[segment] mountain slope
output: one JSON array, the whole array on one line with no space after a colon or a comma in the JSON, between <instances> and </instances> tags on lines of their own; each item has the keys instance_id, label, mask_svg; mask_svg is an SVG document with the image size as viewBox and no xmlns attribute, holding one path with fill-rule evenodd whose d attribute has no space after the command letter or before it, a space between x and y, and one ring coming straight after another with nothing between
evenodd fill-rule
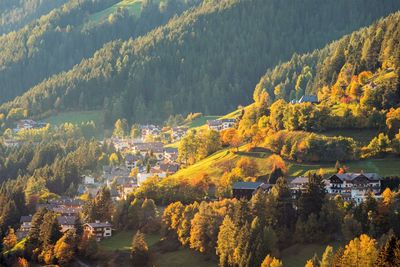
<instances>
[{"instance_id":1,"label":"mountain slope","mask_svg":"<svg viewBox=\"0 0 400 267\"><path fill-rule=\"evenodd\" d=\"M321 97L330 90L337 90L337 86L341 86L344 95L349 94L352 86L352 78L361 73L370 76L364 83L363 87L370 87L374 89L374 95L380 99L373 103L373 107L379 109L385 109L398 106L400 102L400 83L399 79L400 69L400 13L397 12L365 28L346 36L322 49L303 55L295 55L287 62L280 64L269 70L263 75L255 89L254 98L257 99L261 92L266 91L270 98L270 102L282 98L287 101L297 99L304 94L315 94L320 93Z\"/></svg>"},{"instance_id":2,"label":"mountain slope","mask_svg":"<svg viewBox=\"0 0 400 267\"><path fill-rule=\"evenodd\" d=\"M134 38L147 32L167 22L169 18L184 11L201 0L195 0L183 2L179 0L163 0L161 5L159 1L153 1L147 2L122 0L71 0L66 4L35 21L18 31L0 37L0 87L0 103L10 100L26 91L31 87L52 75L71 68L85 58L91 57L96 50L100 48L106 43L112 40ZM99 14L106 16L105 20L95 20ZM135 8L136 12L131 12L132 3Z\"/></svg>"},{"instance_id":3,"label":"mountain slope","mask_svg":"<svg viewBox=\"0 0 400 267\"><path fill-rule=\"evenodd\" d=\"M69 0L4 0L0 2L0 35L17 29L47 13L51 10L60 6Z\"/></svg>"},{"instance_id":4,"label":"mountain slope","mask_svg":"<svg viewBox=\"0 0 400 267\"><path fill-rule=\"evenodd\" d=\"M106 121L110 122L119 117L126 117L133 121L162 120L170 114L191 112L195 110L207 113L222 113L237 106L250 101L251 95L247 89L253 87L266 68L286 59L295 52L309 51L372 21L377 18L399 8L400 3L388 1L326 1L316 4L316 0L293 1L289 9L286 2L275 0L235 0L233 1L209 1L191 12L186 13L144 37L134 41L110 43L96 53L94 57L83 61L68 72L57 75L32 88L29 92L2 107L7 110L13 107L20 107L28 109L31 115L36 116L55 109L59 110L104 108L108 111Z\"/></svg>"}]
</instances>

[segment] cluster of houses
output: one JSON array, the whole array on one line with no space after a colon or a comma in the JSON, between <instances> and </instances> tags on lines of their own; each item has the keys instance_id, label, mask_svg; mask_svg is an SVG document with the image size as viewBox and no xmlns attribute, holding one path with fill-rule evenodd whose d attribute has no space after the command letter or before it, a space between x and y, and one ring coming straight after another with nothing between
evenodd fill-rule
<instances>
[{"instance_id":1,"label":"cluster of houses","mask_svg":"<svg viewBox=\"0 0 400 267\"><path fill-rule=\"evenodd\" d=\"M75 229L76 225L79 221L79 212L81 212L83 203L82 200L65 197L59 198L61 199L50 200L46 203L37 205L36 210L41 208L45 208L50 211L54 211L57 215L57 220L60 226L60 231L63 233L71 229ZM96 240L100 241L103 238L112 236L112 225L108 222L103 222L95 221L83 225L83 229L87 232L87 234L95 236ZM19 240L27 236L32 226L32 221L33 217L31 214L26 216L21 216L20 221L20 228L16 232L17 237Z\"/></svg>"},{"instance_id":2,"label":"cluster of houses","mask_svg":"<svg viewBox=\"0 0 400 267\"><path fill-rule=\"evenodd\" d=\"M324 180L326 192L331 196L340 195L344 201L352 201L358 204L364 201L369 193L372 193L377 198L381 197L379 195L382 189L381 184L382 177L375 173L344 173L342 174L335 174ZM267 192L271 189L273 185L260 182L236 182L233 186L233 196L237 198L245 198L249 199L258 189ZM297 196L299 192L305 190L308 182L308 177L301 176L293 179L289 182L289 187L292 193L293 197Z\"/></svg>"},{"instance_id":3,"label":"cluster of houses","mask_svg":"<svg viewBox=\"0 0 400 267\"><path fill-rule=\"evenodd\" d=\"M12 130L17 133L22 130L34 129L38 129L46 127L47 123L39 122L37 122L31 119L24 119L16 122L16 127Z\"/></svg>"},{"instance_id":4,"label":"cluster of houses","mask_svg":"<svg viewBox=\"0 0 400 267\"><path fill-rule=\"evenodd\" d=\"M218 119L214 120L208 120L207 123L209 129L211 130L220 131L225 130L231 128L233 128L236 123L237 123L236 119Z\"/></svg>"},{"instance_id":5,"label":"cluster of houses","mask_svg":"<svg viewBox=\"0 0 400 267\"><path fill-rule=\"evenodd\" d=\"M145 181L150 177L157 176L163 178L169 175L173 174L179 170L180 166L177 162L178 154L178 148L164 147L163 143L159 142L135 142L135 140L122 140L113 138L106 142L112 142L116 148L124 157L122 165L116 166L103 166L103 175L97 179L89 176L84 176L81 184L78 185L78 194L90 194L93 198L103 186L110 187L112 198L116 200L124 199ZM133 168L137 168L137 173L134 175L131 174ZM149 157L151 157L151 165L145 164Z\"/></svg>"}]
</instances>

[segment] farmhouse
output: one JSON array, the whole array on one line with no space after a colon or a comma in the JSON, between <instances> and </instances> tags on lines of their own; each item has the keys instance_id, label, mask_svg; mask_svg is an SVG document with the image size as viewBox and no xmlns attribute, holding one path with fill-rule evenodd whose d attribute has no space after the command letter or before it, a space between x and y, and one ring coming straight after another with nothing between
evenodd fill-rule
<instances>
[{"instance_id":1,"label":"farmhouse","mask_svg":"<svg viewBox=\"0 0 400 267\"><path fill-rule=\"evenodd\" d=\"M233 192L233 197L237 199L243 199L241 198L249 199L252 197L255 192L259 189L263 190L264 192L268 192L272 187L272 185L261 182L235 182L232 188Z\"/></svg>"}]
</instances>

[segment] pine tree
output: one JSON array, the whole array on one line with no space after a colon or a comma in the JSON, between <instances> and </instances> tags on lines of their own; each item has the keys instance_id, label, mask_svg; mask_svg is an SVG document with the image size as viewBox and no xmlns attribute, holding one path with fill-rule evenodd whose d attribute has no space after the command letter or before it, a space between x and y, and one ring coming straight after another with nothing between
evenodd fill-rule
<instances>
[{"instance_id":1,"label":"pine tree","mask_svg":"<svg viewBox=\"0 0 400 267\"><path fill-rule=\"evenodd\" d=\"M379 252L376 264L377 267L384 267L399 266L395 264L400 263L400 258L398 258L400 255L396 255L396 251L400 253L400 242L398 238L396 236L392 235L381 248Z\"/></svg>"},{"instance_id":2,"label":"pine tree","mask_svg":"<svg viewBox=\"0 0 400 267\"><path fill-rule=\"evenodd\" d=\"M334 255L333 252L333 248L331 246L327 246L322 256L322 261L321 259L320 266L323 267L331 267L333 263L333 259Z\"/></svg>"},{"instance_id":3,"label":"pine tree","mask_svg":"<svg viewBox=\"0 0 400 267\"><path fill-rule=\"evenodd\" d=\"M143 267L148 265L149 259L149 254L148 247L145 241L144 236L140 231L138 231L133 238L131 252L131 258L132 266Z\"/></svg>"},{"instance_id":4,"label":"pine tree","mask_svg":"<svg viewBox=\"0 0 400 267\"><path fill-rule=\"evenodd\" d=\"M43 208L44 209L39 209L34 215L32 218L31 226L25 245L26 252L29 254L35 249L41 246L42 243L40 237L40 232L41 226L43 222L44 217L47 212L47 210Z\"/></svg>"},{"instance_id":5,"label":"pine tree","mask_svg":"<svg viewBox=\"0 0 400 267\"><path fill-rule=\"evenodd\" d=\"M229 216L225 216L221 226L218 234L218 238L216 252L219 257L219 266L223 267L228 266L234 266L234 250L236 246L236 239L237 231L236 227L233 223Z\"/></svg>"},{"instance_id":6,"label":"pine tree","mask_svg":"<svg viewBox=\"0 0 400 267\"><path fill-rule=\"evenodd\" d=\"M55 212L51 211L48 211L44 216L42 225L40 226L40 230L39 237L44 246L50 245L54 245L56 242L61 236L61 228L58 222L57 217L58 216Z\"/></svg>"},{"instance_id":7,"label":"pine tree","mask_svg":"<svg viewBox=\"0 0 400 267\"><path fill-rule=\"evenodd\" d=\"M304 219L308 217L312 213L317 215L320 211L326 194L325 185L322 177L315 174L311 175L311 173L308 178L308 182L305 190L301 195L298 202L300 216Z\"/></svg>"}]
</instances>

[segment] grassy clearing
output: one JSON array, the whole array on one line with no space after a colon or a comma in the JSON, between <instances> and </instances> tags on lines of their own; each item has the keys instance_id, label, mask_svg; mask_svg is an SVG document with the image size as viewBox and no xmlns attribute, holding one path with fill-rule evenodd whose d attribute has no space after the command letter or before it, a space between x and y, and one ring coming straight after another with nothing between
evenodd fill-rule
<instances>
[{"instance_id":1,"label":"grassy clearing","mask_svg":"<svg viewBox=\"0 0 400 267\"><path fill-rule=\"evenodd\" d=\"M191 122L189 123L188 127L191 128L199 127L205 125L207 122L207 120L214 120L220 118L220 116L202 116L195 119Z\"/></svg>"},{"instance_id":2,"label":"grassy clearing","mask_svg":"<svg viewBox=\"0 0 400 267\"><path fill-rule=\"evenodd\" d=\"M140 16L142 3L144 1L140 0L124 0L110 7L99 12L95 13L90 16L89 17L87 24L100 24L108 20L109 16L114 13L120 8L125 9L127 10L129 14L132 14L136 16Z\"/></svg>"},{"instance_id":3,"label":"grassy clearing","mask_svg":"<svg viewBox=\"0 0 400 267\"><path fill-rule=\"evenodd\" d=\"M199 267L217 266L216 262L211 260L206 256L194 251L187 248L180 248L179 250L171 252L163 253L156 252L153 257L155 261L153 265L158 267L181 266L186 266L190 267L194 266ZM117 250L125 253L130 251L132 239L135 231L122 231L114 234L111 238L105 239L100 242L100 246L103 250L111 252ZM146 234L145 237L147 243L151 251L154 246L160 239L160 235L156 234Z\"/></svg>"},{"instance_id":4,"label":"grassy clearing","mask_svg":"<svg viewBox=\"0 0 400 267\"><path fill-rule=\"evenodd\" d=\"M60 125L64 123L80 124L84 122L94 121L97 126L99 126L103 125L103 112L101 111L74 111L72 112L63 112L45 119L44 118L44 122L50 123L52 125L56 126Z\"/></svg>"},{"instance_id":5,"label":"grassy clearing","mask_svg":"<svg viewBox=\"0 0 400 267\"><path fill-rule=\"evenodd\" d=\"M122 231L117 233L116 233L110 238L105 239L100 242L100 247L105 250L108 251L120 250L121 251L128 251L130 250L133 237L136 232L137 231ZM152 246L160 240L160 236L155 234L146 234L145 237L147 243L150 248Z\"/></svg>"},{"instance_id":6,"label":"grassy clearing","mask_svg":"<svg viewBox=\"0 0 400 267\"><path fill-rule=\"evenodd\" d=\"M206 256L194 251L187 248L182 248L176 251L165 253L157 253L154 257L155 261L154 262L154 266L161 267L181 266L182 267L214 267L218 266L217 262L211 260Z\"/></svg>"},{"instance_id":7,"label":"grassy clearing","mask_svg":"<svg viewBox=\"0 0 400 267\"><path fill-rule=\"evenodd\" d=\"M212 178L217 180L223 174L224 170L221 166L223 162L229 162L235 163L242 157L246 157L254 159L257 162L259 169L258 175L264 175L270 172L265 163L267 157L272 154L268 152L245 152L246 146L240 148L240 153L234 153L227 149L222 150L186 168L179 170L173 177L184 177L191 178L195 177L201 173L206 173ZM367 172L376 172L383 176L400 175L400 157L388 157L383 159L372 159L349 162L340 162L345 165L346 165L351 172L358 172L362 171ZM286 161L289 176L298 176L307 174L309 172L315 172L322 169L325 174L331 174L335 172L335 163L299 163L291 161Z\"/></svg>"},{"instance_id":8,"label":"grassy clearing","mask_svg":"<svg viewBox=\"0 0 400 267\"><path fill-rule=\"evenodd\" d=\"M336 136L340 136L353 138L354 140L358 142L362 145L368 145L371 140L378 135L378 129L361 129L363 130L355 129L340 129L342 130L337 130L329 131L322 133L323 135L331 137Z\"/></svg>"},{"instance_id":9,"label":"grassy clearing","mask_svg":"<svg viewBox=\"0 0 400 267\"><path fill-rule=\"evenodd\" d=\"M298 244L290 247L286 249L281 252L281 257L283 266L292 267L301 267L305 266L306 261L314 256L315 252L320 259L327 245L316 244L312 244L302 245ZM334 244L330 244L335 250L340 246L339 242Z\"/></svg>"}]
</instances>

